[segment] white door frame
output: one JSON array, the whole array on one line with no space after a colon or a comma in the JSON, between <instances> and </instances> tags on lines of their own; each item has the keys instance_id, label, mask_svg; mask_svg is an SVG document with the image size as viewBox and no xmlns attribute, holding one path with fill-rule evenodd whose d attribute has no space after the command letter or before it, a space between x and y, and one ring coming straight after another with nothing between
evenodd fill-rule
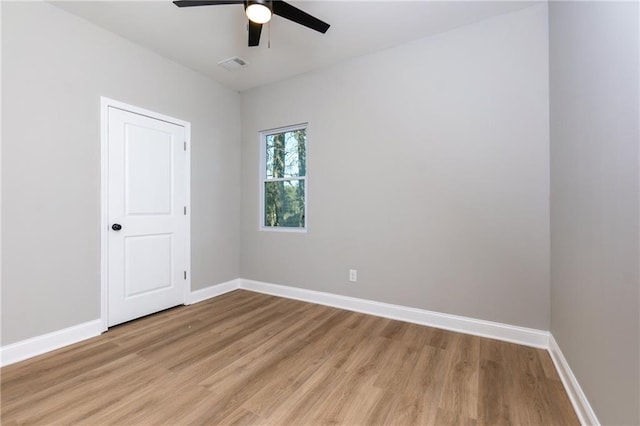
<instances>
[{"instance_id":1,"label":"white door frame","mask_svg":"<svg viewBox=\"0 0 640 426\"><path fill-rule=\"evenodd\" d=\"M109 234L108 199L108 124L109 108L114 108L145 116L184 127L185 131L186 154L185 159L186 189L186 201L187 205L186 218L186 245L185 254L187 269L186 280L184 280L184 287L183 302L188 304L188 297L191 286L191 261L190 244L191 240L190 225L190 215L191 211L190 194L190 144L191 140L190 123L185 121L154 112L105 97L101 97L101 219L100 223L101 247L101 296L100 315L103 331L108 330L108 238Z\"/></svg>"}]
</instances>

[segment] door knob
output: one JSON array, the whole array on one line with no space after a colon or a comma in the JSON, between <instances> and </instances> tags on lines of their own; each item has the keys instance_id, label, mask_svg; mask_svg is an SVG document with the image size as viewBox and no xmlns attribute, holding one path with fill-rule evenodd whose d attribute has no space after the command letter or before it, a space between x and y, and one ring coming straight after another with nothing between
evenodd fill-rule
<instances>
[{"instance_id":1,"label":"door knob","mask_svg":"<svg viewBox=\"0 0 640 426\"><path fill-rule=\"evenodd\" d=\"M122 226L120 224L116 223L114 223L111 228L115 231L118 231L122 229Z\"/></svg>"}]
</instances>

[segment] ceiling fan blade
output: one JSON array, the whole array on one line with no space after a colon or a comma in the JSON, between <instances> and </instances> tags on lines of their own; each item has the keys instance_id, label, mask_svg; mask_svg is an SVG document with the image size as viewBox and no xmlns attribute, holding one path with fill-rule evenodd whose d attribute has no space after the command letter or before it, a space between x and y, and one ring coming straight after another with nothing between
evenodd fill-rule
<instances>
[{"instance_id":1,"label":"ceiling fan blade","mask_svg":"<svg viewBox=\"0 0 640 426\"><path fill-rule=\"evenodd\" d=\"M272 4L273 13L287 19L322 33L326 33L330 26L330 25L283 1L278 0L274 0Z\"/></svg>"},{"instance_id":2,"label":"ceiling fan blade","mask_svg":"<svg viewBox=\"0 0 640 426\"><path fill-rule=\"evenodd\" d=\"M262 24L255 23L249 20L248 23L249 27L248 28L248 47L254 47L259 45L260 37L261 36Z\"/></svg>"},{"instance_id":3,"label":"ceiling fan blade","mask_svg":"<svg viewBox=\"0 0 640 426\"><path fill-rule=\"evenodd\" d=\"M178 0L173 2L176 6L181 7L206 6L213 5L239 4L244 4L244 0Z\"/></svg>"}]
</instances>

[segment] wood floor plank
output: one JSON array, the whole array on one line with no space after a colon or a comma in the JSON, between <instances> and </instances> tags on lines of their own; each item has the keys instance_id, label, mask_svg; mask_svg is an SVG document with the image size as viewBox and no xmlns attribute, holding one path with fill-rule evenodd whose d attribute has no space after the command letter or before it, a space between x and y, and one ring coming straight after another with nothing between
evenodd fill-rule
<instances>
[{"instance_id":1,"label":"wood floor plank","mask_svg":"<svg viewBox=\"0 0 640 426\"><path fill-rule=\"evenodd\" d=\"M269 328L283 315L266 308L259 308L231 320L226 321L229 325L224 328L206 324L196 328L190 329L167 344L161 341L151 346L146 347L137 352L142 356L153 359L168 368L175 370L190 364L212 353L222 350L235 341L255 333L256 329Z\"/></svg>"},{"instance_id":2,"label":"wood floor plank","mask_svg":"<svg viewBox=\"0 0 640 426\"><path fill-rule=\"evenodd\" d=\"M458 412L454 412L441 409L438 409L437 416L435 422L436 425L447 425L470 426L475 426L477 423L475 419L467 417L462 413Z\"/></svg>"},{"instance_id":3,"label":"wood floor plank","mask_svg":"<svg viewBox=\"0 0 640 426\"><path fill-rule=\"evenodd\" d=\"M104 369L98 368L97 380L92 377L82 377L78 380L72 380L68 383L64 383L39 404L29 404L25 412L21 412L18 421L34 424L76 424L96 413L110 408L132 394L138 394L151 386L160 383L163 379L166 371L154 366L136 355L128 355L120 360L120 369L110 365ZM103 392L106 387L111 392Z\"/></svg>"},{"instance_id":4,"label":"wood floor plank","mask_svg":"<svg viewBox=\"0 0 640 426\"><path fill-rule=\"evenodd\" d=\"M0 369L1 424L172 425L181 424L262 425L473 425L532 424L575 425L579 423L547 351L291 300L239 290L194 305L175 308L112 328L102 336Z\"/></svg>"},{"instance_id":5,"label":"wood floor plank","mask_svg":"<svg viewBox=\"0 0 640 426\"><path fill-rule=\"evenodd\" d=\"M475 420L477 419L478 392L479 362L479 337L459 334L454 340L447 345L447 357L445 370L447 375L439 407L443 413L458 413L464 417Z\"/></svg>"},{"instance_id":6,"label":"wood floor plank","mask_svg":"<svg viewBox=\"0 0 640 426\"><path fill-rule=\"evenodd\" d=\"M278 374L269 386L265 386L243 404L244 407L264 418L269 418L272 414L276 407L286 403L292 394L296 393L318 368L328 360L332 353L331 349L339 345L344 336L337 333L327 333L317 340L306 345L287 362L276 367Z\"/></svg>"},{"instance_id":7,"label":"wood floor plank","mask_svg":"<svg viewBox=\"0 0 640 426\"><path fill-rule=\"evenodd\" d=\"M56 406L52 403L59 394L65 393L65 397L71 396L73 392L90 393L94 383L102 385L108 380L112 378L117 379L129 373L124 369L129 365L131 357L126 356L112 361L99 368L89 370L85 373L57 383L42 382L35 386L33 391L23 393L20 398L6 399L6 394L5 389L11 389L11 384L6 386L2 385L2 421L12 418L19 418L28 413L32 416L35 414L29 408L38 409L44 406L46 410L52 411Z\"/></svg>"},{"instance_id":8,"label":"wood floor plank","mask_svg":"<svg viewBox=\"0 0 640 426\"><path fill-rule=\"evenodd\" d=\"M346 379L346 376L328 362L318 368L303 384L296 393L291 395L285 404L275 407L269 419L276 425L309 424L311 416L320 411L325 402L333 398L333 388Z\"/></svg>"},{"instance_id":9,"label":"wood floor plank","mask_svg":"<svg viewBox=\"0 0 640 426\"><path fill-rule=\"evenodd\" d=\"M269 350L270 345L277 346L280 341L294 338L300 330L308 327L308 323L295 320L296 316L300 314L300 310L294 310L266 327L260 328L240 339L231 339L226 346L220 345L220 350L213 350L202 358L180 367L181 374L187 380L197 381L210 376L228 367L233 363L243 359L252 352L257 351L258 356ZM321 309L314 312L308 312L311 322L330 315L333 311Z\"/></svg>"},{"instance_id":10,"label":"wood floor plank","mask_svg":"<svg viewBox=\"0 0 640 426\"><path fill-rule=\"evenodd\" d=\"M487 339L483 339L480 344L480 360L479 383L478 410L478 425L509 425L514 423L510 413L511 404L510 400L513 394L513 389L510 385L509 373L505 367L505 358L504 351L509 349L509 344L502 342Z\"/></svg>"},{"instance_id":11,"label":"wood floor plank","mask_svg":"<svg viewBox=\"0 0 640 426\"><path fill-rule=\"evenodd\" d=\"M442 349L430 346L424 346L421 351L413 371L397 409L401 413L400 417L408 419L405 424L434 425L437 416L439 403L443 393L446 377L443 373L447 356L446 352Z\"/></svg>"},{"instance_id":12,"label":"wood floor plank","mask_svg":"<svg viewBox=\"0 0 640 426\"><path fill-rule=\"evenodd\" d=\"M79 345L75 353L68 349L22 363L14 364L2 369L2 400L6 401L35 391L44 386L67 380L80 373L102 365L112 359L116 359L129 353L120 347L102 339L98 339L96 345Z\"/></svg>"}]
</instances>

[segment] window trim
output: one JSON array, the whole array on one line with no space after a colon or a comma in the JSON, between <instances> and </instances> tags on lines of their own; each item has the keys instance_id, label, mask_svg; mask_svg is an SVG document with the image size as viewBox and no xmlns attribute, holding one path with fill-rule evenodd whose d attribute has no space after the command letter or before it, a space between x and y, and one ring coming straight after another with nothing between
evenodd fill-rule
<instances>
[{"instance_id":1,"label":"window trim","mask_svg":"<svg viewBox=\"0 0 640 426\"><path fill-rule=\"evenodd\" d=\"M259 132L259 193L259 204L258 227L259 231L294 233L307 233L309 229L308 204L309 187L308 184L309 171L308 162L306 168L304 177L280 178L267 180L266 175L266 137L275 134L304 129L306 134L306 153L308 159L309 147L308 143L309 139L309 123L301 123L293 125L263 130ZM305 189L304 194L304 227L278 227L266 226L265 221L265 183L268 181L278 181L281 180L285 181L294 180L303 180Z\"/></svg>"}]
</instances>

